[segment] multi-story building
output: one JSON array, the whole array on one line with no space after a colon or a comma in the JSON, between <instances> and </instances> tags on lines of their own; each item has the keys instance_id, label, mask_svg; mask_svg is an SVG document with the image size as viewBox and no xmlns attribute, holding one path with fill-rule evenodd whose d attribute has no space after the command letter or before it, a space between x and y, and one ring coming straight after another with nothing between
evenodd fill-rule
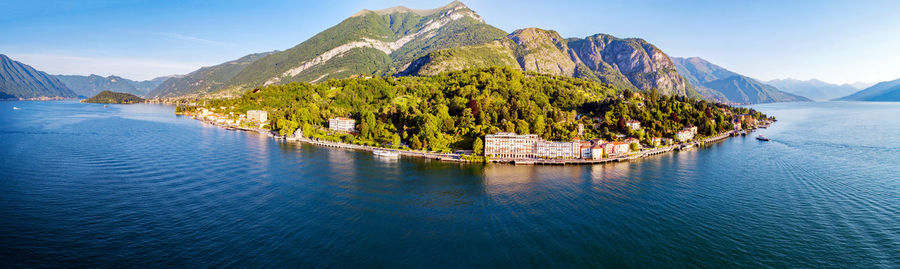
<instances>
[{"instance_id":1,"label":"multi-story building","mask_svg":"<svg viewBox=\"0 0 900 269\"><path fill-rule=\"evenodd\" d=\"M694 138L694 133L687 129L683 129L683 130L676 131L675 135L675 139L679 141L688 141Z\"/></svg>"},{"instance_id":2,"label":"multi-story building","mask_svg":"<svg viewBox=\"0 0 900 269\"><path fill-rule=\"evenodd\" d=\"M634 120L628 120L627 122L626 120L626 125L629 129L634 130L639 130L641 129L641 125L640 121Z\"/></svg>"},{"instance_id":3,"label":"multi-story building","mask_svg":"<svg viewBox=\"0 0 900 269\"><path fill-rule=\"evenodd\" d=\"M753 116L749 114L742 114L734 116L734 120L732 121L741 123L743 127L750 127L755 126L757 122L755 118L753 118Z\"/></svg>"},{"instance_id":4,"label":"multi-story building","mask_svg":"<svg viewBox=\"0 0 900 269\"><path fill-rule=\"evenodd\" d=\"M583 159L591 159L592 157L591 145L584 145L582 144L580 148L581 152L580 158Z\"/></svg>"},{"instance_id":5,"label":"multi-story building","mask_svg":"<svg viewBox=\"0 0 900 269\"><path fill-rule=\"evenodd\" d=\"M353 119L342 117L337 117L329 119L329 129L336 131L343 132L355 132L355 120Z\"/></svg>"},{"instance_id":6,"label":"multi-story building","mask_svg":"<svg viewBox=\"0 0 900 269\"><path fill-rule=\"evenodd\" d=\"M624 139L623 142L629 145L635 143L640 144L640 143L639 139L631 137Z\"/></svg>"},{"instance_id":7,"label":"multi-story building","mask_svg":"<svg viewBox=\"0 0 900 269\"><path fill-rule=\"evenodd\" d=\"M693 135L696 135L698 132L698 128L696 126L692 125L689 125L685 127L682 129L690 131Z\"/></svg>"},{"instance_id":8,"label":"multi-story building","mask_svg":"<svg viewBox=\"0 0 900 269\"><path fill-rule=\"evenodd\" d=\"M486 135L484 151L485 156L491 156L497 158L530 158L534 157L535 145L538 140L540 140L538 136L533 134L528 134L518 135L514 133L503 132L499 133Z\"/></svg>"},{"instance_id":9,"label":"multi-story building","mask_svg":"<svg viewBox=\"0 0 900 269\"><path fill-rule=\"evenodd\" d=\"M534 151L535 157L546 158L579 158L581 154L580 148L581 143L577 141L564 142L554 141L546 141L540 138L535 144L535 149Z\"/></svg>"},{"instance_id":10,"label":"multi-story building","mask_svg":"<svg viewBox=\"0 0 900 269\"><path fill-rule=\"evenodd\" d=\"M650 140L651 145L655 147L660 146L662 143L662 138L660 137L652 137Z\"/></svg>"},{"instance_id":11,"label":"multi-story building","mask_svg":"<svg viewBox=\"0 0 900 269\"><path fill-rule=\"evenodd\" d=\"M529 134L521 135L513 133L502 132L485 136L485 155L497 158L507 158L511 159L522 158L577 158L581 157L581 142L578 140L566 142L548 141L542 139L534 134Z\"/></svg>"},{"instance_id":12,"label":"multi-story building","mask_svg":"<svg viewBox=\"0 0 900 269\"><path fill-rule=\"evenodd\" d=\"M251 121L257 123L267 123L268 121L267 116L267 112L262 110L248 110L247 113L247 117L248 121Z\"/></svg>"},{"instance_id":13,"label":"multi-story building","mask_svg":"<svg viewBox=\"0 0 900 269\"><path fill-rule=\"evenodd\" d=\"M602 145L605 156L612 157L624 155L630 152L629 145L623 142L616 141L612 142L606 143Z\"/></svg>"}]
</instances>

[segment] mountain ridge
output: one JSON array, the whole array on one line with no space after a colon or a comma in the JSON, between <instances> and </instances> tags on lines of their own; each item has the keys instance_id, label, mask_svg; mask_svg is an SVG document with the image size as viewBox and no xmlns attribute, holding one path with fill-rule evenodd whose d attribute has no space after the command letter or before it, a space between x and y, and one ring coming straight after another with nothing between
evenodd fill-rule
<instances>
[{"instance_id":1,"label":"mountain ridge","mask_svg":"<svg viewBox=\"0 0 900 269\"><path fill-rule=\"evenodd\" d=\"M811 101L808 98L785 92L752 78L744 76L709 62L699 57L670 57L677 68L678 72L690 82L702 94L710 99L725 102L754 104L759 103L807 101Z\"/></svg>"},{"instance_id":2,"label":"mountain ridge","mask_svg":"<svg viewBox=\"0 0 900 269\"><path fill-rule=\"evenodd\" d=\"M134 94L140 96L145 96L151 91L164 81L171 77L169 76L158 77L150 80L141 81L137 81L121 77L116 75L112 75L104 77L99 75L93 74L85 76L83 75L63 75L53 75L78 95L86 97L93 96L103 91L110 91Z\"/></svg>"},{"instance_id":3,"label":"mountain ridge","mask_svg":"<svg viewBox=\"0 0 900 269\"><path fill-rule=\"evenodd\" d=\"M817 79L801 80L789 78L783 79L776 79L763 82L765 83L774 86L780 90L790 93L802 96L819 101L829 100L849 95L860 90L850 84L840 84L842 85L828 83Z\"/></svg>"},{"instance_id":4,"label":"mountain ridge","mask_svg":"<svg viewBox=\"0 0 900 269\"><path fill-rule=\"evenodd\" d=\"M78 95L67 87L55 77L44 72L37 70L30 66L12 59L3 54L0 54L0 94L0 99L45 99L74 98Z\"/></svg>"},{"instance_id":5,"label":"mountain ridge","mask_svg":"<svg viewBox=\"0 0 900 269\"><path fill-rule=\"evenodd\" d=\"M900 101L900 79L895 79L897 80L886 81L878 83L872 86L849 95L835 99L842 101Z\"/></svg>"}]
</instances>

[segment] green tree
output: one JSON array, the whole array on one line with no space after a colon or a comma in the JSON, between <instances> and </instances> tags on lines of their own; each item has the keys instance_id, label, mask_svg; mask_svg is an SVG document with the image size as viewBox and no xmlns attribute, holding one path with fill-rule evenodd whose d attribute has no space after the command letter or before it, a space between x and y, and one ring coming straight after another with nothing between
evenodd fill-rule
<instances>
[{"instance_id":1,"label":"green tree","mask_svg":"<svg viewBox=\"0 0 900 269\"><path fill-rule=\"evenodd\" d=\"M472 148L475 154L478 155L482 155L483 153L484 144L481 138L479 136L474 142Z\"/></svg>"}]
</instances>

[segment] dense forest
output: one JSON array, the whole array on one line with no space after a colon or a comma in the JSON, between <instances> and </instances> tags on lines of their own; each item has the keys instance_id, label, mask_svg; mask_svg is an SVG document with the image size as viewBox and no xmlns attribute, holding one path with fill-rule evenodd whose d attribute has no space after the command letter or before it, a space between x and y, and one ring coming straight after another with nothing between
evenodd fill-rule
<instances>
[{"instance_id":1,"label":"dense forest","mask_svg":"<svg viewBox=\"0 0 900 269\"><path fill-rule=\"evenodd\" d=\"M248 92L237 98L204 101L206 106L224 114L241 114L254 108L269 111L270 128L284 134L291 134L299 127L307 137L354 143L446 151L453 149L471 149L484 135L503 131L537 134L547 140L570 140L578 135L577 126L581 122L585 127L584 139L596 138L615 139L621 134L647 138L654 136L670 137L676 131L687 125L700 126L700 135L711 135L731 128L730 121L719 108L728 109L736 113L754 113L761 118L765 115L743 108L733 108L704 101L661 95L654 91L642 94L614 88L609 85L581 79L526 72L504 67L449 72L429 77L380 77L333 80L315 84L307 83L294 83L270 86ZM357 134L340 134L327 131L327 120L338 115L357 119ZM640 120L646 128L640 131L629 133L623 123L630 119Z\"/></svg>"},{"instance_id":2,"label":"dense forest","mask_svg":"<svg viewBox=\"0 0 900 269\"><path fill-rule=\"evenodd\" d=\"M95 103L118 104L127 104L140 103L144 101L144 99L135 95L129 93L125 93L109 91L103 91L88 99L82 100L82 102L89 103Z\"/></svg>"}]
</instances>

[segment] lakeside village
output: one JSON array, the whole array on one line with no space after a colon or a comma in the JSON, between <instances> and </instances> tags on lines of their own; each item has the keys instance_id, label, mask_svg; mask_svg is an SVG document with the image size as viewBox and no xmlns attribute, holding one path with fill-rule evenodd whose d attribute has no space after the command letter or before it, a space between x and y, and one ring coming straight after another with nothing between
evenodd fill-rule
<instances>
[{"instance_id":1,"label":"lakeside village","mask_svg":"<svg viewBox=\"0 0 900 269\"><path fill-rule=\"evenodd\" d=\"M445 161L468 162L476 161L521 164L588 164L630 160L672 151L689 149L707 143L718 141L731 136L745 135L757 128L765 128L772 124L771 120L758 120L749 114L731 115L731 110L721 109L727 116L731 116L734 129L712 137L697 139L698 131L696 126L689 125L678 131L671 138L653 137L649 139L649 144L643 143L637 138L618 134L615 141L607 141L602 139L582 140L577 137L570 141L548 141L535 134L518 134L510 132L501 132L485 135L484 140L483 155L479 155L472 150L458 150L452 153L420 150L413 150L406 147L394 149L329 141L305 137L299 127L293 134L283 135L265 128L269 123L267 111L249 110L246 114L220 113L215 110L226 111L228 107L211 108L200 107L193 110L176 111L176 113L232 130L254 131L279 139L308 143L321 146L372 151L379 156L407 156L428 158ZM335 117L328 120L328 128L320 127L324 131L342 134L356 134L356 120L345 117ZM633 131L642 130L641 122L636 120L627 120L626 127ZM579 137L584 134L584 125L580 123L577 125Z\"/></svg>"}]
</instances>

